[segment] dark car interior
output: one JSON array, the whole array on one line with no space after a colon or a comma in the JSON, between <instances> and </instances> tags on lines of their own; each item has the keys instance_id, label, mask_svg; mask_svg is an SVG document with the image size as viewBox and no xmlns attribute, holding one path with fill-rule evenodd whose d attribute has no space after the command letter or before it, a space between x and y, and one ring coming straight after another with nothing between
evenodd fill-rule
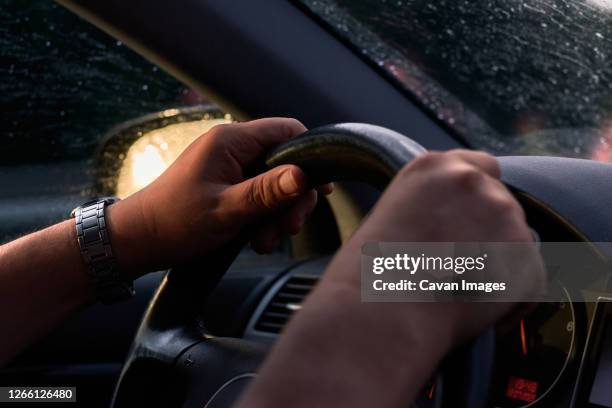
<instances>
[{"instance_id":1,"label":"dark car interior","mask_svg":"<svg viewBox=\"0 0 612 408\"><path fill-rule=\"evenodd\" d=\"M609 118L603 88L612 87L612 75L593 52L612 52L610 45L588 44L573 66L559 67L555 58L566 64L571 55L531 58L528 52L542 51L549 45L528 39L543 38L534 31L565 25L575 14L576 33L567 40L571 51L592 17L593 42L612 33L601 21L612 17L597 1L528 1L516 10L503 1L492 2L496 11L467 12L455 2L439 2L433 7L454 9L447 14L431 8L433 3L414 1L395 6L369 1L288 1L242 2L185 0L181 2L64 0L33 7L4 2L7 38L17 40L29 29L63 30L69 41L88 41L104 55L112 45L122 49L102 64L138 67L134 87L145 94L103 83L109 94L126 96L107 103L121 114L87 123L88 113L67 110L66 126L76 123L84 128L72 137L69 159L55 143L41 146L40 160L24 154L18 139L48 119L40 114L28 125L14 123L39 107L15 96L18 85L6 83L2 101L8 124L0 141L7 140L7 157L0 157L0 236L3 242L65 218L85 197L132 193L134 186L122 190L125 166L156 168L158 156L146 154L148 146L184 146L183 134L160 136L159 129L189 129L191 139L218 122L271 116L297 117L310 129L334 123L367 123L395 131L431 151L473 147L498 154L504 179L526 211L528 222L543 242L590 242L596 252L598 243L612 241L612 164L607 163ZM356 173L352 181L340 182L332 195L321 201L299 236L287 237L273 255L260 256L239 245L219 253L218 264L191 266L202 271L220 269L218 282L188 289L198 306L191 318L203 326L208 337L193 339L182 321L156 323L164 296L149 304L154 292L166 294L183 287L163 271L138 279L133 300L112 306L94 305L83 311L0 370L0 385L75 385L78 390L78 405L96 407L113 406L228 406L252 378L264 356L318 280L336 250L358 226L381 193ZM540 304L515 327L496 331L494 355L486 407L612 407L612 398L605 391L611 366L611 287L598 295L598 302L585 302L583 294L566 291L566 301ZM495 45L513 17L529 26L507 37L502 48L514 46L510 37L530 48L514 61ZM16 73L37 83L55 81L51 55ZM86 75L94 89L102 82L91 73L100 59L91 53L85 75L72 65L63 80L75 87L74 106L78 106L79 86L70 79ZM169 347L147 359L138 354L157 329L173 339ZM415 403L415 407L453 406L435 392L437 382L434 378ZM462 19L490 33L491 44L455 27ZM14 51L2 77L9 78L26 57ZM456 52L457 61L440 59L455 48L462 51L466 41L482 51ZM379 142L366 125L342 138L367 136ZM431 35L440 47L434 56L428 47L415 51ZM585 83L567 79L578 71L591 77ZM175 315L187 320L187 311L171 302ZM129 153L143 139L142 153ZM493 61L506 70L496 77ZM376 31L377 25L390 21L388 30ZM76 38L74 33L88 29L94 33ZM547 81L559 94L537 85ZM464 58L476 61L470 71ZM508 86L512 74L518 90ZM410 37L403 27L421 34ZM53 203L52 207L39 205L43 199ZM498 78L502 86L487 86ZM531 353L520 353L527 343ZM519 58L534 60L530 66ZM66 48L65 59L73 58Z\"/></svg>"}]
</instances>

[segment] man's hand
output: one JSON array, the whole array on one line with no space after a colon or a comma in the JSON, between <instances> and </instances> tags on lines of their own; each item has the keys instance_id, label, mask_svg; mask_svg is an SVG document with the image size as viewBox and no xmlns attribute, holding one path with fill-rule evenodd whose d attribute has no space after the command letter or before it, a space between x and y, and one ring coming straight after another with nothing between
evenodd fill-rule
<instances>
[{"instance_id":1,"label":"man's hand","mask_svg":"<svg viewBox=\"0 0 612 408\"><path fill-rule=\"evenodd\" d=\"M347 245L343 247L329 267L320 290L335 290L340 287L350 286L356 295L360 294L360 273L355 274L352 268L360 262L361 247L366 241L409 242L531 242L533 238L520 205L500 180L500 169L496 159L486 153L462 150L456 150L444 153L433 152L418 158L399 173L382 196L371 215ZM511 310L515 304L498 302L486 304L478 303L401 305L410 308L422 307L428 319L436 319L437 325L443 325L449 330L448 335L454 344L481 331ZM531 251L521 253L525 267L519 270L502 270L505 265L500 265L495 272L501 274L520 274L521 289L525 298L537 293L542 289L545 280L541 258L534 245ZM508 259L508 266L515 253L509 252L496 254L495 259ZM513 292L518 297L521 293Z\"/></svg>"},{"instance_id":2,"label":"man's hand","mask_svg":"<svg viewBox=\"0 0 612 408\"><path fill-rule=\"evenodd\" d=\"M510 303L362 303L360 293L360 257L362 244L368 241L452 242L457 241L489 242L530 241L532 237L520 206L499 179L500 170L495 157L482 153L457 150L445 153L430 153L418 158L399 173L382 196L370 215L347 244L342 247L328 267L322 280L288 327L266 362L253 386L245 396L241 406L250 407L303 406L402 407L414 400L417 392L431 375L439 361L451 348L489 326L509 312L515 306ZM535 251L524 254L525 268L521 270L525 292L538 290L543 280L543 269L539 254Z\"/></svg>"},{"instance_id":3,"label":"man's hand","mask_svg":"<svg viewBox=\"0 0 612 408\"><path fill-rule=\"evenodd\" d=\"M257 252L270 252L278 243L282 233L296 234L300 229L305 218L316 204L317 192L309 188L304 174L298 167L290 165L281 166L253 178L246 179L244 169L271 148L307 130L295 119L271 118L236 124L217 126L191 144L161 176L146 188L109 208L109 222L113 247L121 269L133 275L182 263L202 254L212 253L232 239L247 225L254 229L251 244ZM329 193L332 186L322 186L319 191Z\"/></svg>"},{"instance_id":4,"label":"man's hand","mask_svg":"<svg viewBox=\"0 0 612 408\"><path fill-rule=\"evenodd\" d=\"M251 179L245 179L244 168L270 148L306 130L297 120L277 118L216 127L190 145L168 170L146 188L126 199L108 207L106 218L114 253L120 271L134 279L145 273L184 263L203 255L215 256L215 250L226 244L247 226L252 233L251 245L261 253L273 249L282 233L296 233L316 203L317 193L309 188L304 174L296 166L283 166ZM74 219L66 221L0 246L0 298L4 304L0 311L0 321L6 334L0 337L0 366L84 305L95 300L95 294L78 247ZM329 193L332 186L321 186L318 191Z\"/></svg>"}]
</instances>

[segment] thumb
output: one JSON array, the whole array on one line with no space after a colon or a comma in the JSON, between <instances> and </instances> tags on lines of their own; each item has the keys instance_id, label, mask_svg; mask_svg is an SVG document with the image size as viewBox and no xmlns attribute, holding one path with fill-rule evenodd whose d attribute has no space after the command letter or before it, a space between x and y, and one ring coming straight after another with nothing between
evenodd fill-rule
<instances>
[{"instance_id":1,"label":"thumb","mask_svg":"<svg viewBox=\"0 0 612 408\"><path fill-rule=\"evenodd\" d=\"M255 177L246 180L238 184L228 187L224 194L227 198L229 207L234 215L251 219L285 207L294 201L309 189L306 176L299 167L292 165L286 165L277 167Z\"/></svg>"}]
</instances>

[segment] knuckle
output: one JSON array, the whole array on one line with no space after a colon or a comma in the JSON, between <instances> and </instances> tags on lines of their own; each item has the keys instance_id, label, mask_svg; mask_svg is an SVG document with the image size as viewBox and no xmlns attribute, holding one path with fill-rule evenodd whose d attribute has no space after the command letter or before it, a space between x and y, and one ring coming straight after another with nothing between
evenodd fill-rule
<instances>
[{"instance_id":1,"label":"knuckle","mask_svg":"<svg viewBox=\"0 0 612 408\"><path fill-rule=\"evenodd\" d=\"M486 168L498 178L501 174L501 168L498 159L494 156L486 152L478 151L473 153L479 158L479 160L484 166Z\"/></svg>"},{"instance_id":2,"label":"knuckle","mask_svg":"<svg viewBox=\"0 0 612 408\"><path fill-rule=\"evenodd\" d=\"M265 184L263 177L255 177L252 181L247 191L246 201L248 205L258 209L264 210L269 208L270 204L270 198L267 190Z\"/></svg>"},{"instance_id":3,"label":"knuckle","mask_svg":"<svg viewBox=\"0 0 612 408\"><path fill-rule=\"evenodd\" d=\"M454 156L461 158L470 156L476 158L487 160L491 160L496 161L496 157L484 151L479 150L457 149L452 149L445 152L447 155Z\"/></svg>"},{"instance_id":4,"label":"knuckle","mask_svg":"<svg viewBox=\"0 0 612 408\"><path fill-rule=\"evenodd\" d=\"M486 171L493 177L498 178L501 172L499 163L496 157L484 151L474 151L462 149L455 149L447 152L448 156L460 161L470 163L476 167Z\"/></svg>"},{"instance_id":5,"label":"knuckle","mask_svg":"<svg viewBox=\"0 0 612 408\"><path fill-rule=\"evenodd\" d=\"M223 129L219 128L219 127L224 125L216 125L203 134L197 139L193 145L197 148L207 148L210 146L219 146L222 139Z\"/></svg>"},{"instance_id":6,"label":"knuckle","mask_svg":"<svg viewBox=\"0 0 612 408\"><path fill-rule=\"evenodd\" d=\"M508 220L524 219L524 213L522 208L514 198L508 193L499 196L499 195L489 198L488 205L491 210L500 217L504 217Z\"/></svg>"},{"instance_id":7,"label":"knuckle","mask_svg":"<svg viewBox=\"0 0 612 408\"><path fill-rule=\"evenodd\" d=\"M470 155L476 153L476 151L466 149L456 148L455 149L451 149L446 151L445 154L448 156L458 157L460 158L465 155Z\"/></svg>"},{"instance_id":8,"label":"knuckle","mask_svg":"<svg viewBox=\"0 0 612 408\"><path fill-rule=\"evenodd\" d=\"M409 165L403 167L400 173L404 175L412 171L425 171L432 170L440 166L444 160L444 156L443 153L435 152L428 152L413 160Z\"/></svg>"},{"instance_id":9,"label":"knuckle","mask_svg":"<svg viewBox=\"0 0 612 408\"><path fill-rule=\"evenodd\" d=\"M495 167L499 167L499 163L496 157L493 155L487 152L481 151L472 151L473 154L481 159L485 161L490 165Z\"/></svg>"},{"instance_id":10,"label":"knuckle","mask_svg":"<svg viewBox=\"0 0 612 408\"><path fill-rule=\"evenodd\" d=\"M486 182L484 173L471 166L463 166L450 170L447 176L448 181L452 183L463 191L472 192L477 190L483 186Z\"/></svg>"},{"instance_id":11,"label":"knuckle","mask_svg":"<svg viewBox=\"0 0 612 408\"><path fill-rule=\"evenodd\" d=\"M223 138L225 133L229 130L230 127L234 125L230 124L219 124L214 126L210 129L204 134L205 137L210 140L217 141L222 138Z\"/></svg>"}]
</instances>

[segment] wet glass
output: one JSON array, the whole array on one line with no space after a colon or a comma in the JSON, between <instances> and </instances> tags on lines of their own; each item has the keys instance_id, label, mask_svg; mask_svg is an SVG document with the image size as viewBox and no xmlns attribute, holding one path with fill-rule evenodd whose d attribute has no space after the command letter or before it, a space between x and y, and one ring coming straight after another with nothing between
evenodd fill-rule
<instances>
[{"instance_id":1,"label":"wet glass","mask_svg":"<svg viewBox=\"0 0 612 408\"><path fill-rule=\"evenodd\" d=\"M65 218L73 207L89 199L96 182L96 158L111 129L146 114L203 102L203 98L117 40L50 0L30 1L0 0L0 146L0 243Z\"/></svg>"},{"instance_id":2,"label":"wet glass","mask_svg":"<svg viewBox=\"0 0 612 408\"><path fill-rule=\"evenodd\" d=\"M76 159L91 155L106 131L123 121L148 113L171 107L193 103L194 95L175 79L128 48L123 44L52 1L45 0L33 2L0 0L0 46L2 57L0 68L0 165Z\"/></svg>"},{"instance_id":3,"label":"wet glass","mask_svg":"<svg viewBox=\"0 0 612 408\"><path fill-rule=\"evenodd\" d=\"M485 1L443 0L434 2L423 0L301 0L302 4L317 16L338 35L352 44L358 52L381 69L409 93L433 116L472 146L500 154L554 155L612 161L612 0L489 0Z\"/></svg>"}]
</instances>

